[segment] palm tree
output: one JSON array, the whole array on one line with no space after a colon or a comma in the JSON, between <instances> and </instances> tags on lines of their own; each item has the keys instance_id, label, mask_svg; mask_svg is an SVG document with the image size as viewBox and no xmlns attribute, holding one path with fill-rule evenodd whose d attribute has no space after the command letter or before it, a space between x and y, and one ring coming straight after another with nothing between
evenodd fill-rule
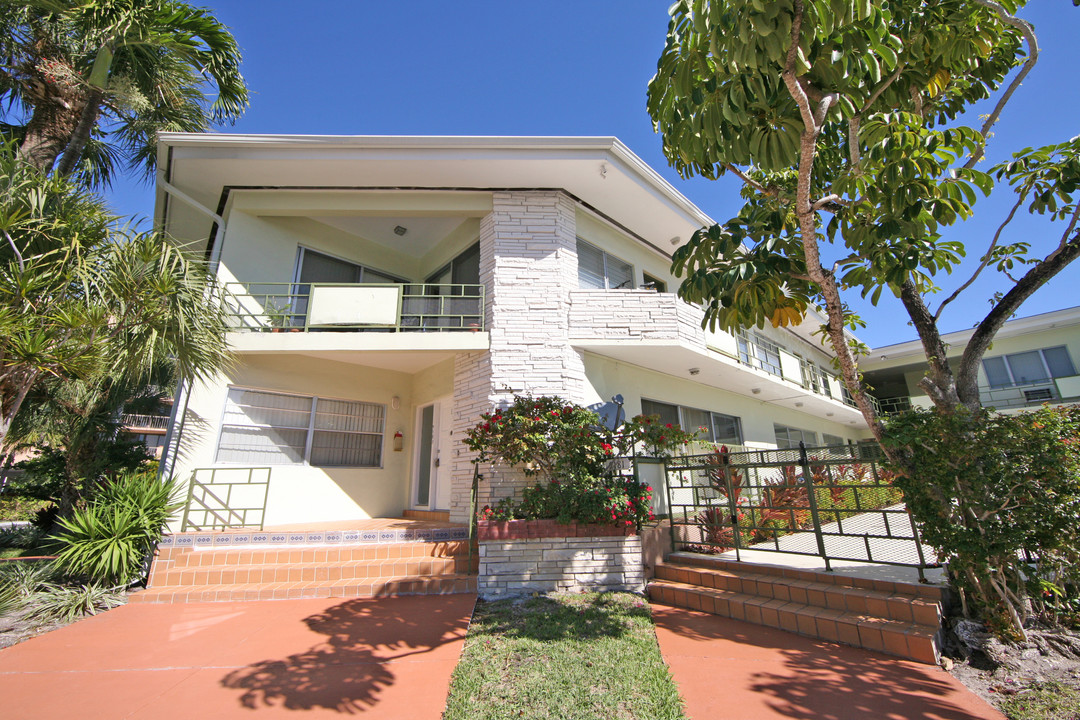
<instances>
[{"instance_id":1,"label":"palm tree","mask_svg":"<svg viewBox=\"0 0 1080 720\"><path fill-rule=\"evenodd\" d=\"M0 96L14 121L0 127L0 132L19 143L20 156L42 172L74 173L91 185L106 185L120 164L153 172L157 134L162 131L206 132L213 124L236 121L248 105L248 89L239 71L240 51L229 30L205 10L172 0L0 0Z\"/></svg>"},{"instance_id":2,"label":"palm tree","mask_svg":"<svg viewBox=\"0 0 1080 720\"><path fill-rule=\"evenodd\" d=\"M224 336L227 324L214 279L205 266L157 233L136 233L118 225L99 199L59 175L46 176L20 160L11 146L0 146L0 331L0 448L4 447L11 424L31 389L43 378L109 378L114 381L137 382L148 377L161 362L173 362L179 375L191 381L222 371L230 362Z\"/></svg>"}]
</instances>

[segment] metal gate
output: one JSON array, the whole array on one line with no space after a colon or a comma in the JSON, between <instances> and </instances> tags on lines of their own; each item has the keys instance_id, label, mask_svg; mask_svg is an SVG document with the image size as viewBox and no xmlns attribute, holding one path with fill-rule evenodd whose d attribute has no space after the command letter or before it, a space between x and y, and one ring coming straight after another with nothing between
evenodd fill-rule
<instances>
[{"instance_id":1,"label":"metal gate","mask_svg":"<svg viewBox=\"0 0 1080 720\"><path fill-rule=\"evenodd\" d=\"M665 470L673 549L712 553L749 550L821 556L828 570L832 559L917 567L921 578L925 567L935 567L933 550L922 544L899 489L892 485L892 473L880 466L881 455L876 446L858 445L806 448L800 443L799 448L735 452L721 448L710 454L679 457L667 461Z\"/></svg>"}]
</instances>

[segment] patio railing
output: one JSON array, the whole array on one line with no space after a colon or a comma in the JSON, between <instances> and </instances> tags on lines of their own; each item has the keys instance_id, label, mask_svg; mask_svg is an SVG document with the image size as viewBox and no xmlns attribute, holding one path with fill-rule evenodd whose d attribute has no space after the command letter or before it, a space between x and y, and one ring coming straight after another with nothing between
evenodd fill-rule
<instances>
[{"instance_id":1,"label":"patio railing","mask_svg":"<svg viewBox=\"0 0 1080 720\"><path fill-rule=\"evenodd\" d=\"M226 283L224 302L234 321L234 330L259 332L358 331L404 332L411 331L480 331L484 329L484 286L475 284L387 284L258 282L254 283Z\"/></svg>"},{"instance_id":2,"label":"patio railing","mask_svg":"<svg viewBox=\"0 0 1080 720\"><path fill-rule=\"evenodd\" d=\"M812 448L798 448L676 457L666 463L666 480L672 530L672 549L714 553L734 550L737 558L746 550L821 556L829 570L832 559L917 567L921 578L934 557L932 549L922 544L916 527L906 508L901 491L892 485L890 473L879 465L880 451L868 444Z\"/></svg>"}]
</instances>

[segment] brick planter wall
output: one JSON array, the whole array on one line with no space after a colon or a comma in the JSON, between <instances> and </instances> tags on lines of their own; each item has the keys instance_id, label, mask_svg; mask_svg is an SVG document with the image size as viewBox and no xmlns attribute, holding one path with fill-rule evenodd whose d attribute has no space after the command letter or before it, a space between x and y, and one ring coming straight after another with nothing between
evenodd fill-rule
<instances>
[{"instance_id":1,"label":"brick planter wall","mask_svg":"<svg viewBox=\"0 0 1080 720\"><path fill-rule=\"evenodd\" d=\"M540 592L628 591L641 592L643 588L642 546L640 537L615 526L560 525L552 521L519 521L497 522L480 522L478 591L483 599L496 599ZM603 531L604 535L590 534L598 531Z\"/></svg>"}]
</instances>

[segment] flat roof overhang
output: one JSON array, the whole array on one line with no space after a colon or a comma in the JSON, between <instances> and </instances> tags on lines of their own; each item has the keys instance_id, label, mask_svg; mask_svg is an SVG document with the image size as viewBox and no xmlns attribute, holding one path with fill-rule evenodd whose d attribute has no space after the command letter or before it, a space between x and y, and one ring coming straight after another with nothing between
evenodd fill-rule
<instances>
[{"instance_id":1,"label":"flat roof overhang","mask_svg":"<svg viewBox=\"0 0 1080 720\"><path fill-rule=\"evenodd\" d=\"M155 217L178 237L192 239L210 235L211 218L174 195L167 201L162 179L212 212L223 212L226 191L236 188L337 190L488 190L543 189L562 190L629 231L661 253L670 254L676 244L685 243L695 230L714 222L615 137L427 137L251 135L161 133L159 147L159 173Z\"/></svg>"}]
</instances>

